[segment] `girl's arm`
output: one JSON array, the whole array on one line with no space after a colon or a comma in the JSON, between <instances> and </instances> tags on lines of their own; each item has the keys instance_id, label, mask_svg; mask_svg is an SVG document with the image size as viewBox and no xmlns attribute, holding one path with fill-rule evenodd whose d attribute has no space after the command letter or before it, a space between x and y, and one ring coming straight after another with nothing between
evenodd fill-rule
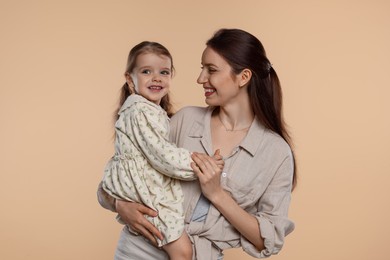
<instances>
[{"instance_id":1,"label":"girl's arm","mask_svg":"<svg viewBox=\"0 0 390 260\"><path fill-rule=\"evenodd\" d=\"M129 122L127 124L128 129L125 132L129 131L138 144L139 147L151 166L163 174L173 178L184 180L192 180L197 179L190 166L191 160L190 152L184 148L179 148L168 140L169 123L162 113L144 103L140 103L131 111L133 116L127 116Z\"/></svg>"}]
</instances>

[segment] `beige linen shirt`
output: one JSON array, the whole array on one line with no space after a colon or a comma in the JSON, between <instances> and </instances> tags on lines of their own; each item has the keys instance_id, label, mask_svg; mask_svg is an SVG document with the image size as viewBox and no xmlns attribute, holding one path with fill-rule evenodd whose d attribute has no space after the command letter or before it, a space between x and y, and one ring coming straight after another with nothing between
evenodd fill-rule
<instances>
[{"instance_id":1,"label":"beige linen shirt","mask_svg":"<svg viewBox=\"0 0 390 260\"><path fill-rule=\"evenodd\" d=\"M198 181L181 183L184 195L184 204L186 228L194 247L194 259L202 260L217 259L220 251L229 248L242 247L245 252L256 258L264 258L277 253L281 250L285 238L294 228L293 222L288 219L288 210L291 198L293 170L293 157L289 145L278 135L264 128L258 121L254 120L245 138L235 150L232 155L225 159L225 165L221 178L221 185L227 191L238 204L242 208L257 218L261 235L264 240L265 249L260 251L237 231L220 213L212 204L210 206L205 222L191 222L192 215L201 194L200 187ZM203 152L212 155L214 150L219 147L212 147L210 123L213 107L186 107L179 111L171 120L170 140L181 147L194 151ZM113 210L112 199L106 196L103 192L98 192L99 201L103 207Z\"/></svg>"},{"instance_id":2,"label":"beige linen shirt","mask_svg":"<svg viewBox=\"0 0 390 260\"><path fill-rule=\"evenodd\" d=\"M178 239L184 230L183 195L179 180L194 180L195 176L190 166L190 152L169 142L169 119L165 111L159 106L138 95L134 94L129 96L119 111L119 118L116 122L115 155L110 159L105 168L102 186L107 193L116 198L142 203L159 212L158 218L148 218L164 235L164 241L158 241L160 246Z\"/></svg>"}]
</instances>

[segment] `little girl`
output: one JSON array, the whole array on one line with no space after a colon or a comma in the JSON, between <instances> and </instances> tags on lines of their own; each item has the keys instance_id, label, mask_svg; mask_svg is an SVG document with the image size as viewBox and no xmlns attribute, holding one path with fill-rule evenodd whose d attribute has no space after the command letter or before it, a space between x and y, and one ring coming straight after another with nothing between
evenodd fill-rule
<instances>
[{"instance_id":1,"label":"little girl","mask_svg":"<svg viewBox=\"0 0 390 260\"><path fill-rule=\"evenodd\" d=\"M168 94L173 71L172 56L166 48L158 43L144 41L135 46L129 53L127 67L125 74L126 82L122 89L120 104L115 129L116 134L115 143L115 154L106 165L102 185L104 190L114 198L141 203L158 212L158 217L153 218L148 217L149 221L160 230L164 237L162 241L156 238L159 246L167 252L171 260L180 259L192 259L192 248L190 240L184 231L184 215L182 206L183 196L179 180L192 180L196 178L190 165L191 161L190 151L177 147L168 141L169 127L169 118L172 114L170 101ZM213 157L222 168L223 162L221 155L217 154Z\"/></svg>"}]
</instances>

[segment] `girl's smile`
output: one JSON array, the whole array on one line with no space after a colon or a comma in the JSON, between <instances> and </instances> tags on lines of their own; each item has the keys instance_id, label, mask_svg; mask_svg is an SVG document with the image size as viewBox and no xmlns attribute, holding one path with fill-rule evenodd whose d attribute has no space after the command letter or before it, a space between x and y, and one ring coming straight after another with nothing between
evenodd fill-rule
<instances>
[{"instance_id":1,"label":"girl's smile","mask_svg":"<svg viewBox=\"0 0 390 260\"><path fill-rule=\"evenodd\" d=\"M131 74L127 78L129 85L134 85L135 92L140 95L152 102L159 105L163 97L168 94L172 76L171 67L171 61L169 57L162 55L158 55L154 53L147 53L149 52L138 55L136 62L136 66L133 70Z\"/></svg>"}]
</instances>

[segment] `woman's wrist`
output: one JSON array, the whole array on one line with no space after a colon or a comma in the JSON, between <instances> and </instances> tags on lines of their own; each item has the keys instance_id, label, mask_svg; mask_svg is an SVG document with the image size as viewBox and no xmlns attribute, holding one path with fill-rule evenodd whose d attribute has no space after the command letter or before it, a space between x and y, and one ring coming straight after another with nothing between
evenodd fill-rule
<instances>
[{"instance_id":1,"label":"woman's wrist","mask_svg":"<svg viewBox=\"0 0 390 260\"><path fill-rule=\"evenodd\" d=\"M223 201L227 200L226 199L226 195L227 197L228 195L224 189L220 188L219 191L215 191L211 197L209 198L208 198L213 205L218 208L219 205L223 205Z\"/></svg>"}]
</instances>

